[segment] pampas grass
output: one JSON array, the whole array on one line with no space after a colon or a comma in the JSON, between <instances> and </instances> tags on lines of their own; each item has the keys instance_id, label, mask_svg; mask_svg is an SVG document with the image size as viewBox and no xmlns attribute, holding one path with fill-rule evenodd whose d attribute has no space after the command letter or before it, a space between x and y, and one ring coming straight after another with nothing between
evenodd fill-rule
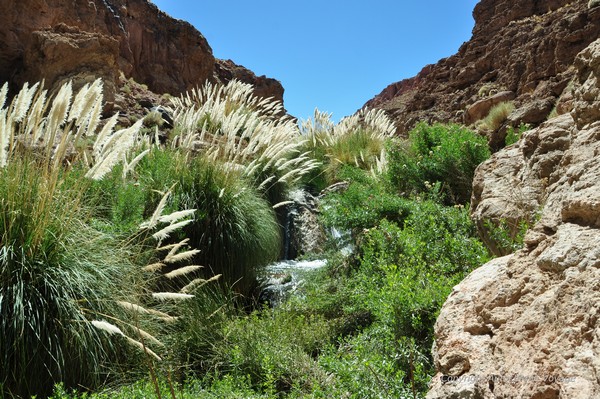
<instances>
[{"instance_id":1,"label":"pampas grass","mask_svg":"<svg viewBox=\"0 0 600 399\"><path fill-rule=\"evenodd\" d=\"M305 144L306 154L313 158L320 160L323 166L310 176L314 180L326 180L325 184L332 184L338 180L337 173L343 165L352 165L375 174L381 174L386 170L385 142L394 136L396 129L392 121L382 110L372 109L362 109L354 115L342 119L337 125L331 121L331 114L325 113L315 109L313 118L303 121L300 128L302 134L306 139Z\"/></svg>"},{"instance_id":2,"label":"pampas grass","mask_svg":"<svg viewBox=\"0 0 600 399\"><path fill-rule=\"evenodd\" d=\"M208 82L201 88L191 91L181 98L174 99L172 109L174 124L178 133L172 143L174 147L202 153L209 161L221 163L228 172L240 173L256 182L256 186L267 192L269 189L281 191L286 188L276 187L278 183L288 186L295 183L304 175L317 166L316 162L304 154L300 150L304 142L295 123L291 118L285 117L282 105L271 99L261 99L253 94L253 88L249 85L234 80L225 85L214 85Z\"/></svg>"}]
</instances>

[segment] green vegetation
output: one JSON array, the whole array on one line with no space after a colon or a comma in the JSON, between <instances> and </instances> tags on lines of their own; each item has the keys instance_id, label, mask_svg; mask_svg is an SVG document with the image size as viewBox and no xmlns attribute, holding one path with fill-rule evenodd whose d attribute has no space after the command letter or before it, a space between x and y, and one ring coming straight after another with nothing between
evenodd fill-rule
<instances>
[{"instance_id":1,"label":"green vegetation","mask_svg":"<svg viewBox=\"0 0 600 399\"><path fill-rule=\"evenodd\" d=\"M526 124L522 124L516 129L513 127L508 127L506 136L505 141L505 146L508 146L513 144L519 141L523 133L530 129L530 125Z\"/></svg>"},{"instance_id":2,"label":"green vegetation","mask_svg":"<svg viewBox=\"0 0 600 399\"><path fill-rule=\"evenodd\" d=\"M458 125L434 125L420 124L409 133L409 139L392 146L389 156L390 162L388 175L393 185L406 195L423 193L432 191L432 187L436 187L446 204L465 204L470 200L471 192L471 186L475 168L490 155L485 139L468 129Z\"/></svg>"},{"instance_id":3,"label":"green vegetation","mask_svg":"<svg viewBox=\"0 0 600 399\"><path fill-rule=\"evenodd\" d=\"M161 125L155 115L138 121L132 128L115 131L116 117L101 121L101 82L95 82L74 93L69 83L52 99L37 86L25 88L5 107L6 85L0 92L0 352L0 396L72 398L212 397L216 398L321 397L375 398L386 397L422 398L434 371L431 353L434 320L452 287L490 256L476 237L467 210L473 170L490 154L481 138L462 126L420 124L405 141L393 141L394 127L382 111L364 111L335 125L320 112L301 127L281 115L281 105L253 97L251 87L235 81L225 86L207 85L172 103L173 126L164 145L140 135L143 124ZM323 195L320 218L324 227L347 231L354 253L342 255L333 236L328 244L327 267L313 272L289 299L273 310L257 302L257 273L281 254L282 229L276 213L290 189L300 186L315 191L337 182L345 182L346 188Z\"/></svg>"}]
</instances>

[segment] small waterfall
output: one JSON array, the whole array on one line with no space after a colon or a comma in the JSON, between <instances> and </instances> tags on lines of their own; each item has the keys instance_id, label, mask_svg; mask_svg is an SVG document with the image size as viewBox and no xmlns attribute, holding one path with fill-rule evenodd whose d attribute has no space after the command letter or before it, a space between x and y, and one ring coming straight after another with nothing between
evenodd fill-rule
<instances>
[{"instance_id":1,"label":"small waterfall","mask_svg":"<svg viewBox=\"0 0 600 399\"><path fill-rule=\"evenodd\" d=\"M299 255L319 253L325 240L325 234L318 222L318 199L303 190L296 190L289 194L291 203L285 206L285 214L280 216L280 220L283 220L283 243L282 260L265 267L262 279L263 288L260 301L268 303L272 306L277 306L291 293L297 289L304 279L306 273L322 267L326 264L326 260L299 261L295 260Z\"/></svg>"}]
</instances>

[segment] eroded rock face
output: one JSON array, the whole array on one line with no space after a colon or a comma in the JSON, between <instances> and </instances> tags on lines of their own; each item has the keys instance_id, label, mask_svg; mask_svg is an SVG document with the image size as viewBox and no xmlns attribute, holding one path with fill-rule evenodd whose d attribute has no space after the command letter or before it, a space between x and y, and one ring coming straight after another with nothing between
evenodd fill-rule
<instances>
[{"instance_id":1,"label":"eroded rock face","mask_svg":"<svg viewBox=\"0 0 600 399\"><path fill-rule=\"evenodd\" d=\"M527 117L514 123L527 122L537 124L545 120L549 112L546 101L554 105L561 96L568 96L570 90L566 89L575 71L570 68L576 55L600 35L600 7L588 7L588 0L550 0L544 1L522 0L481 0L473 12L475 23L472 38L461 46L458 53L426 67L415 77L392 84L364 105L387 110L397 123L399 134L406 133L419 121L473 123L473 116L470 107L478 101L488 99L497 92L508 91L515 93L515 106L523 112L528 111ZM537 100L543 101L533 106L526 105Z\"/></svg>"},{"instance_id":2,"label":"eroded rock face","mask_svg":"<svg viewBox=\"0 0 600 399\"><path fill-rule=\"evenodd\" d=\"M26 81L36 81L45 78L48 84L53 84L67 77L90 73L108 79L112 78L112 86L119 71L141 83L145 84L156 93L179 94L208 80L228 82L232 77L257 86L257 94L282 100L283 89L277 80L257 76L241 66L215 59L207 40L189 23L175 19L162 12L148 0L3 0L0 4L0 81L8 81L19 87Z\"/></svg>"},{"instance_id":3,"label":"eroded rock face","mask_svg":"<svg viewBox=\"0 0 600 399\"><path fill-rule=\"evenodd\" d=\"M525 134L518 143L499 152L477 169L472 204L472 215L479 227L487 220L528 218L534 211L539 213L539 219L525 237L525 246L516 253L495 259L473 272L453 290L442 310L435 327L436 341L433 350L437 371L427 398L490 398L583 399L600 397L600 217L600 113L590 105L599 100L600 40L593 43L578 56L573 112L548 121Z\"/></svg>"}]
</instances>

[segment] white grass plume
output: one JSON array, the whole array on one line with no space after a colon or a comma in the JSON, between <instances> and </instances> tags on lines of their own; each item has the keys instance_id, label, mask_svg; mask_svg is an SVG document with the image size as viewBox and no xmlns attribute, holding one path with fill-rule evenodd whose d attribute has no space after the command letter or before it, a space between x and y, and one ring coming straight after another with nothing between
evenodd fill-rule
<instances>
[{"instance_id":1,"label":"white grass plume","mask_svg":"<svg viewBox=\"0 0 600 399\"><path fill-rule=\"evenodd\" d=\"M194 221L191 219L180 221L180 222L170 224L153 234L152 233L152 237L160 243L165 239L169 237L172 232L176 231L189 224Z\"/></svg>"},{"instance_id":2,"label":"white grass plume","mask_svg":"<svg viewBox=\"0 0 600 399\"><path fill-rule=\"evenodd\" d=\"M127 310L135 312L141 314L149 314L149 311L143 307L139 305L130 302L124 301L117 301L117 304L121 306L123 308Z\"/></svg>"},{"instance_id":3,"label":"white grass plume","mask_svg":"<svg viewBox=\"0 0 600 399\"><path fill-rule=\"evenodd\" d=\"M141 223L140 225L140 229L153 229L158 223L160 217L163 211L166 206L168 198L172 194L169 189L162 197L153 214L149 220Z\"/></svg>"},{"instance_id":4,"label":"white grass plume","mask_svg":"<svg viewBox=\"0 0 600 399\"><path fill-rule=\"evenodd\" d=\"M161 269L165 266L165 264L161 262L157 262L148 265L142 268L143 271L150 272L155 272L160 270Z\"/></svg>"},{"instance_id":5,"label":"white grass plume","mask_svg":"<svg viewBox=\"0 0 600 399\"><path fill-rule=\"evenodd\" d=\"M183 293L188 293L195 289L199 288L203 286L208 283L216 281L221 278L222 274L219 274L214 276L207 280L207 279L198 278L193 280L188 284L181 289L180 292Z\"/></svg>"},{"instance_id":6,"label":"white grass plume","mask_svg":"<svg viewBox=\"0 0 600 399\"><path fill-rule=\"evenodd\" d=\"M202 268L203 268L203 266L195 265L190 265L188 266L182 267L165 274L165 276L169 279L173 279L177 277L183 276L190 273L194 272Z\"/></svg>"},{"instance_id":7,"label":"white grass plume","mask_svg":"<svg viewBox=\"0 0 600 399\"><path fill-rule=\"evenodd\" d=\"M190 299L194 297L194 295L181 293L165 292L161 292L157 293L152 293L152 297L160 301L165 301L172 300L177 301L182 300L186 300Z\"/></svg>"},{"instance_id":8,"label":"white grass plume","mask_svg":"<svg viewBox=\"0 0 600 399\"><path fill-rule=\"evenodd\" d=\"M125 334L116 326L115 325L105 321L93 320L92 319L91 324L98 329L102 330L112 335L116 335L125 336Z\"/></svg>"},{"instance_id":9,"label":"white grass plume","mask_svg":"<svg viewBox=\"0 0 600 399\"><path fill-rule=\"evenodd\" d=\"M193 249L184 252L173 255L168 254L163 261L167 263L175 263L183 261L189 260L195 256L197 254L201 252L201 251L197 249Z\"/></svg>"}]
</instances>

